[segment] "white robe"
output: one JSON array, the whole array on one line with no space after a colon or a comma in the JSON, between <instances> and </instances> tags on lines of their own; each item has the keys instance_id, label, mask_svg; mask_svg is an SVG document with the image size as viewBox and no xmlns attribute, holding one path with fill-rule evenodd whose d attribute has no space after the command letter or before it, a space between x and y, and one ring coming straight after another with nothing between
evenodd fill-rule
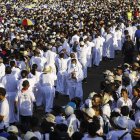
<instances>
[{"instance_id":1,"label":"white robe","mask_svg":"<svg viewBox=\"0 0 140 140\"><path fill-rule=\"evenodd\" d=\"M93 65L99 66L100 61L102 60L102 41L101 37L97 37L99 38L95 38L93 41L95 45L95 47L93 49Z\"/></svg>"},{"instance_id":2,"label":"white robe","mask_svg":"<svg viewBox=\"0 0 140 140\"><path fill-rule=\"evenodd\" d=\"M55 95L55 91L54 84L56 79L57 81L57 79L56 75L52 74L53 73L49 73L47 74L43 73L40 78L40 84L38 90L39 88L38 93L41 98L42 96L42 103L44 104L45 108L45 112L50 112L53 106L53 102Z\"/></svg>"},{"instance_id":3,"label":"white robe","mask_svg":"<svg viewBox=\"0 0 140 140\"><path fill-rule=\"evenodd\" d=\"M88 52L87 55L87 66L90 67L92 66L92 50L95 45L93 42L89 42L88 40L87 45Z\"/></svg>"},{"instance_id":4,"label":"white robe","mask_svg":"<svg viewBox=\"0 0 140 140\"><path fill-rule=\"evenodd\" d=\"M82 69L79 67L77 66L73 68L72 67L68 68L67 75L67 80L68 88L67 86L68 90L67 89L69 96L70 100L71 99L75 97L79 97L79 98L83 99L83 92L82 85L82 81L84 77ZM72 79L71 74L73 72L77 73L76 74L76 79Z\"/></svg>"},{"instance_id":5,"label":"white robe","mask_svg":"<svg viewBox=\"0 0 140 140\"><path fill-rule=\"evenodd\" d=\"M17 91L17 80L13 74L6 74L6 75L2 77L1 83L3 84L5 89L6 89L6 94L7 92L6 97L7 98L9 105L9 122L12 123L18 121L17 119L17 115L15 113L14 108L14 104Z\"/></svg>"},{"instance_id":6,"label":"white robe","mask_svg":"<svg viewBox=\"0 0 140 140\"><path fill-rule=\"evenodd\" d=\"M5 74L5 66L2 62L0 65L0 81L1 79Z\"/></svg>"},{"instance_id":7,"label":"white robe","mask_svg":"<svg viewBox=\"0 0 140 140\"><path fill-rule=\"evenodd\" d=\"M116 35L117 39L117 43L118 47L117 45L117 50L122 50L122 34L121 30L118 30L117 33L117 37Z\"/></svg>"},{"instance_id":8,"label":"white robe","mask_svg":"<svg viewBox=\"0 0 140 140\"><path fill-rule=\"evenodd\" d=\"M107 34L105 38L105 42L106 56L109 58L114 58L115 57L114 54L114 49L113 42L113 38L111 34Z\"/></svg>"},{"instance_id":9,"label":"white robe","mask_svg":"<svg viewBox=\"0 0 140 140\"><path fill-rule=\"evenodd\" d=\"M21 70L20 69L16 67L12 67L12 74L17 78L15 79L19 79L20 78L20 74Z\"/></svg>"},{"instance_id":10,"label":"white robe","mask_svg":"<svg viewBox=\"0 0 140 140\"><path fill-rule=\"evenodd\" d=\"M67 121L68 131L67 131L70 137L71 137L74 132L78 131L79 126L79 122L75 115L76 114L73 114L69 116L66 121Z\"/></svg>"},{"instance_id":11,"label":"white robe","mask_svg":"<svg viewBox=\"0 0 140 140\"><path fill-rule=\"evenodd\" d=\"M55 63L57 56L57 54L56 53L51 51L52 50L48 50L48 51L44 53L44 58L45 56L46 61L45 65L50 65L52 67L54 75L55 73L56 75L56 70Z\"/></svg>"},{"instance_id":12,"label":"white robe","mask_svg":"<svg viewBox=\"0 0 140 140\"><path fill-rule=\"evenodd\" d=\"M83 46L85 47L79 47L77 53L79 62L81 63L84 74L84 78L88 77L87 76L87 68L88 64L87 60L88 56L88 50L87 46Z\"/></svg>"},{"instance_id":13,"label":"white robe","mask_svg":"<svg viewBox=\"0 0 140 140\"><path fill-rule=\"evenodd\" d=\"M66 86L66 75L67 65L68 59L65 59L61 58L63 59L57 58L56 62L57 70L58 71L57 74L56 91L60 92L58 93L66 94L66 88L65 90Z\"/></svg>"},{"instance_id":14,"label":"white robe","mask_svg":"<svg viewBox=\"0 0 140 140\"><path fill-rule=\"evenodd\" d=\"M38 68L36 69L41 72L43 70L45 62L45 59L42 57L32 56L32 58L30 59L30 63L31 67L33 64L37 64Z\"/></svg>"}]
</instances>

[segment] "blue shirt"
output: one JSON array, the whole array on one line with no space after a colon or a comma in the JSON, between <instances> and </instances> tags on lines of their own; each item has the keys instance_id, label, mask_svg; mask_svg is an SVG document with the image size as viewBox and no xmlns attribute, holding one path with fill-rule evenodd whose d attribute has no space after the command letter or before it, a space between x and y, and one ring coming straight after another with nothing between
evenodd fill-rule
<instances>
[{"instance_id":1,"label":"blue shirt","mask_svg":"<svg viewBox=\"0 0 140 140\"><path fill-rule=\"evenodd\" d=\"M135 35L136 38L140 38L140 30L136 30Z\"/></svg>"}]
</instances>

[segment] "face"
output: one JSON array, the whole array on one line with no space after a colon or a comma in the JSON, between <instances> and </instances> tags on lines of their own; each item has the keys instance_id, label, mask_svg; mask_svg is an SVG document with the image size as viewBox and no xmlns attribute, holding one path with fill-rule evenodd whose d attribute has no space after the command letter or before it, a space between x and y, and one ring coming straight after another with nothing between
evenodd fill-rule
<instances>
[{"instance_id":1,"label":"face","mask_svg":"<svg viewBox=\"0 0 140 140\"><path fill-rule=\"evenodd\" d=\"M122 75L122 70L121 69L117 69L116 72L118 75Z\"/></svg>"},{"instance_id":2,"label":"face","mask_svg":"<svg viewBox=\"0 0 140 140\"><path fill-rule=\"evenodd\" d=\"M123 96L121 97L128 98L128 93L126 91L122 91L121 95Z\"/></svg>"},{"instance_id":3,"label":"face","mask_svg":"<svg viewBox=\"0 0 140 140\"><path fill-rule=\"evenodd\" d=\"M3 100L4 97L0 94L0 101Z\"/></svg>"},{"instance_id":4,"label":"face","mask_svg":"<svg viewBox=\"0 0 140 140\"><path fill-rule=\"evenodd\" d=\"M133 96L136 97L138 96L138 91L137 93L136 89L133 89Z\"/></svg>"},{"instance_id":5,"label":"face","mask_svg":"<svg viewBox=\"0 0 140 140\"><path fill-rule=\"evenodd\" d=\"M92 100L93 107L94 106L99 106L101 103L101 98L97 97L96 98Z\"/></svg>"}]
</instances>

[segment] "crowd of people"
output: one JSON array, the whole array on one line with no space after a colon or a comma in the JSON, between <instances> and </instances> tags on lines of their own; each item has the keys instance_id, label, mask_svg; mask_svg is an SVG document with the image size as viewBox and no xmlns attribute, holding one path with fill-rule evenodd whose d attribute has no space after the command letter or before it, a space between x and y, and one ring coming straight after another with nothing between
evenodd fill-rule
<instances>
[{"instance_id":1,"label":"crowd of people","mask_svg":"<svg viewBox=\"0 0 140 140\"><path fill-rule=\"evenodd\" d=\"M28 0L10 0L12 1L3 0L0 5L0 140L140 140L140 16L139 1L111 0L77 0L69 1L63 0L59 1L37 0L32 1ZM87 73L89 68L100 67L100 61L108 61L112 62L117 54L122 55L124 61L112 71L106 69L103 73L104 80L100 82L100 93L91 92L87 99L83 101L83 83L87 84ZM69 102L64 106L54 105L54 99L56 94L65 95L69 97ZM38 108L42 107L45 114L35 115L40 113Z\"/></svg>"}]
</instances>

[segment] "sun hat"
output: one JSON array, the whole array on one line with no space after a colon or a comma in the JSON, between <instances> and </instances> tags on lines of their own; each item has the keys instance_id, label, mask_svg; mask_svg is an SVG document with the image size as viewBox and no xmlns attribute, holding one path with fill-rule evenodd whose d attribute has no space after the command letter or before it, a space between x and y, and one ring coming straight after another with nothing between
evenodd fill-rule
<instances>
[{"instance_id":1,"label":"sun hat","mask_svg":"<svg viewBox=\"0 0 140 140\"><path fill-rule=\"evenodd\" d=\"M29 140L33 137L36 137L34 133L30 131L29 131L25 134L24 139L25 140Z\"/></svg>"},{"instance_id":2,"label":"sun hat","mask_svg":"<svg viewBox=\"0 0 140 140\"><path fill-rule=\"evenodd\" d=\"M12 125L8 127L7 132L18 133L18 128L16 126Z\"/></svg>"},{"instance_id":3,"label":"sun hat","mask_svg":"<svg viewBox=\"0 0 140 140\"><path fill-rule=\"evenodd\" d=\"M74 113L74 109L70 106L66 106L65 110L65 114L68 116L72 115Z\"/></svg>"},{"instance_id":4,"label":"sun hat","mask_svg":"<svg viewBox=\"0 0 140 140\"><path fill-rule=\"evenodd\" d=\"M55 123L55 116L53 114L49 113L46 115L46 118L47 122L54 123Z\"/></svg>"}]
</instances>

